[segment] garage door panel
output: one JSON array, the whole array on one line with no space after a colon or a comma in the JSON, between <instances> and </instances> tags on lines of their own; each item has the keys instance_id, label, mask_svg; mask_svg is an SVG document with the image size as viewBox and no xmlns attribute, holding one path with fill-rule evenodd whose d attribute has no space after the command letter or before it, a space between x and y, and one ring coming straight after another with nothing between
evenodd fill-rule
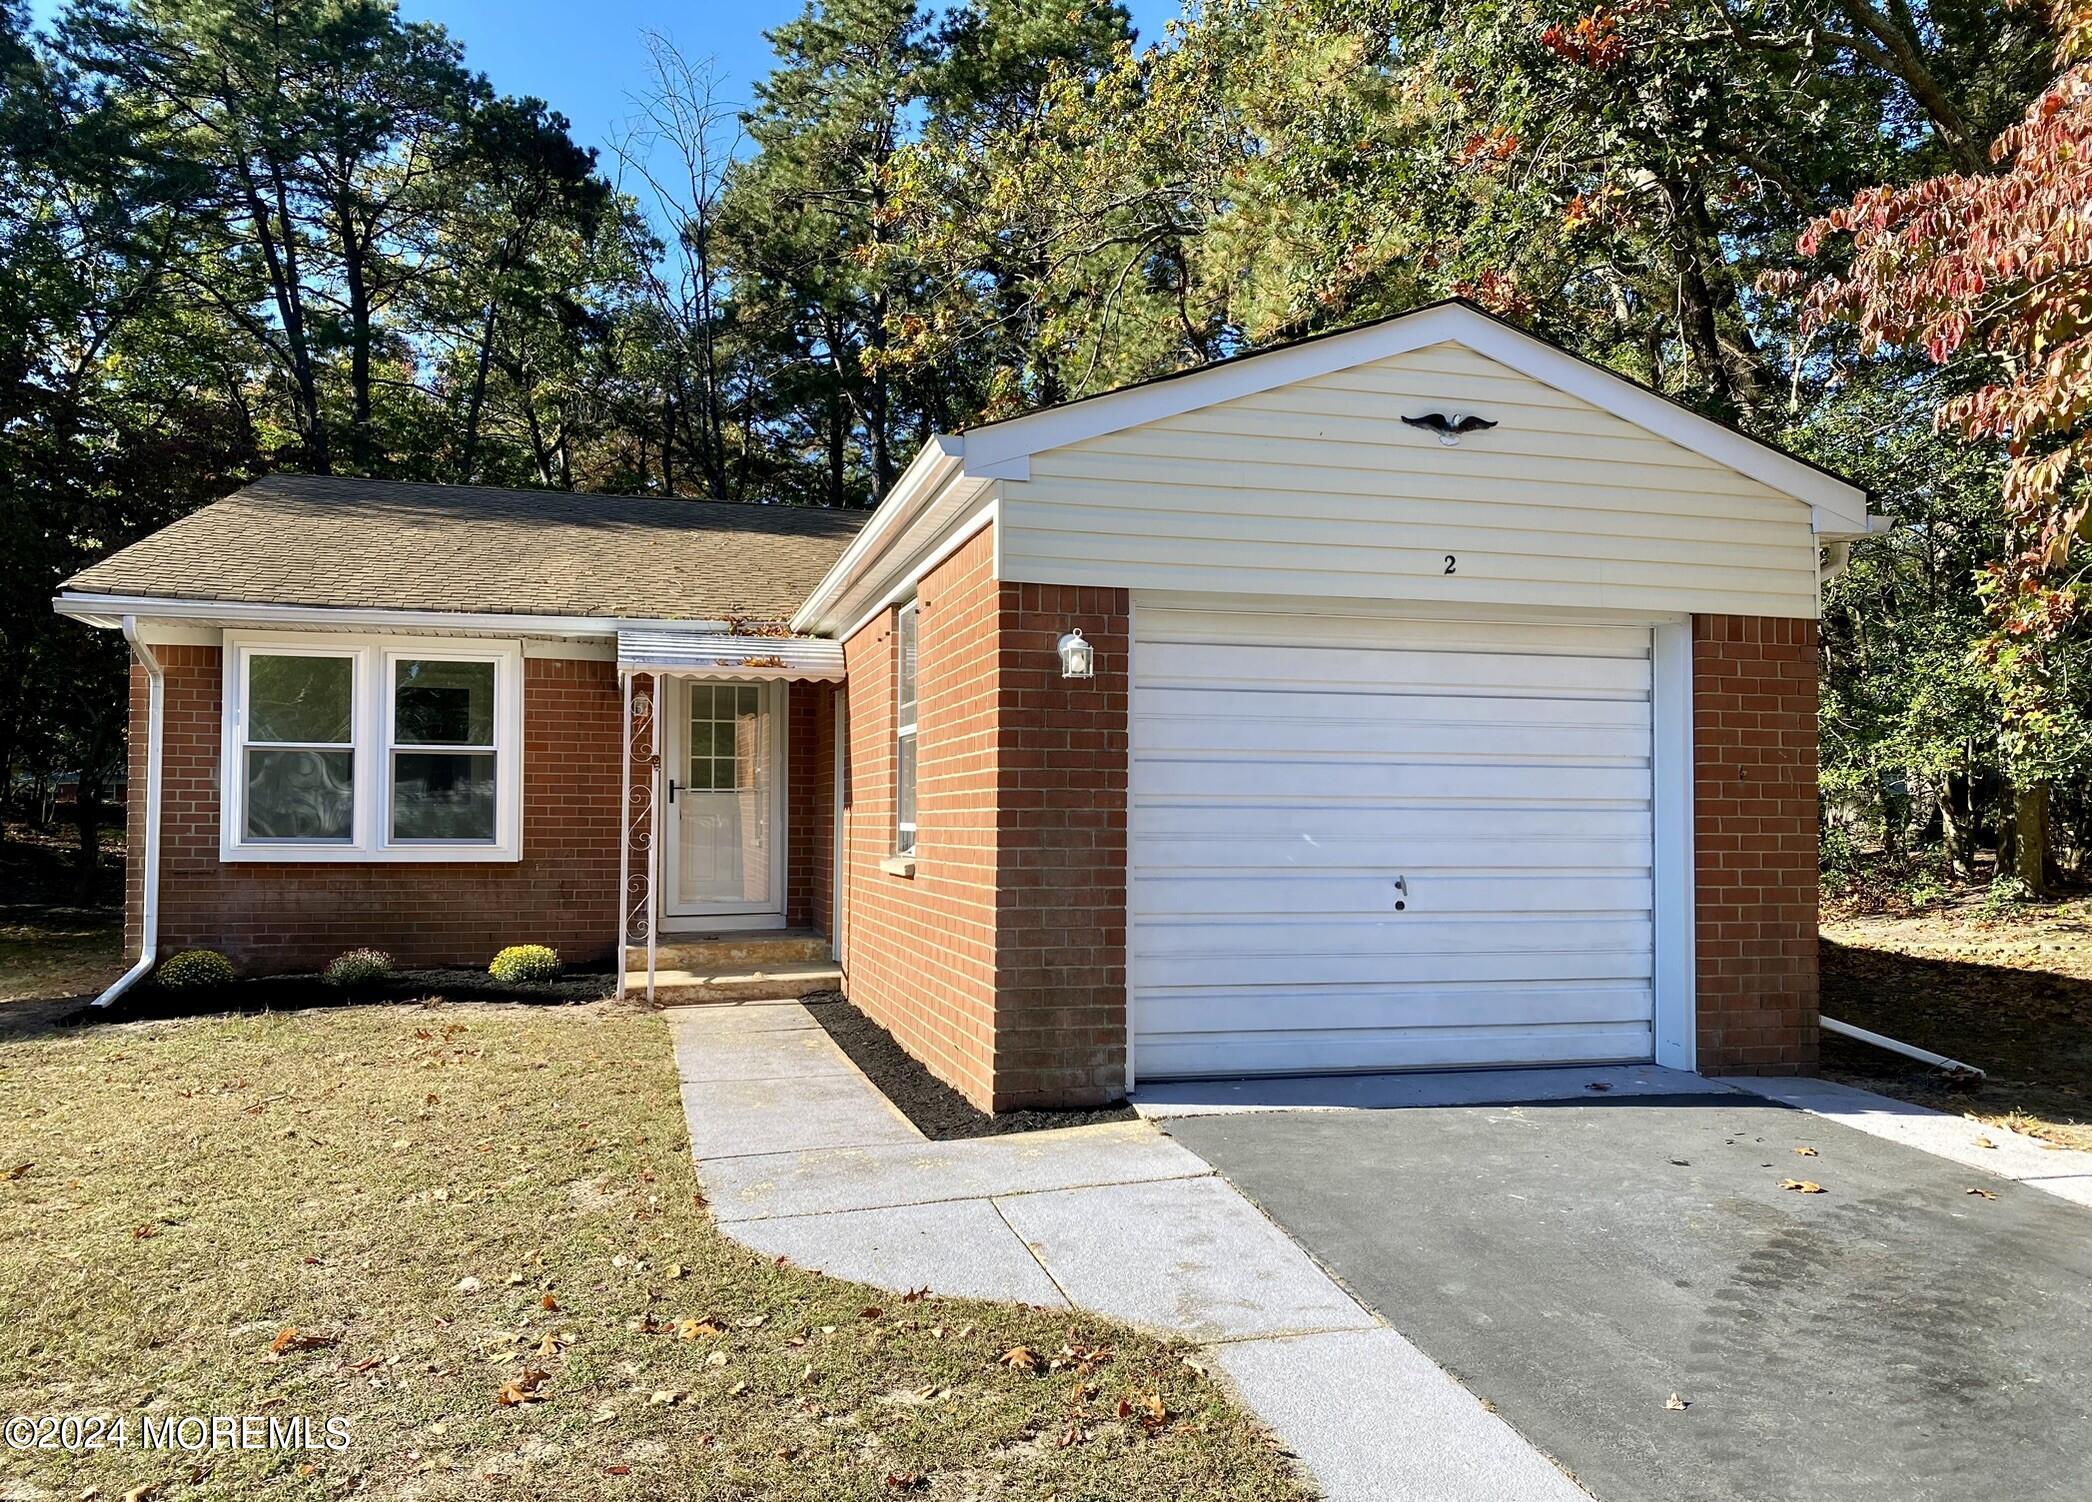
<instances>
[{"instance_id":1,"label":"garage door panel","mask_svg":"<svg viewBox=\"0 0 2092 1502\"><path fill-rule=\"evenodd\" d=\"M1646 699L1614 697L1562 698L1522 698L1429 691L1307 689L1285 682L1229 688L1153 686L1144 688L1135 726L1161 725L1176 719L1266 720L1277 717L1296 722L1336 720L1375 726L1406 726L1437 722L1494 725L1613 727L1645 737L1652 719Z\"/></svg>"},{"instance_id":2,"label":"garage door panel","mask_svg":"<svg viewBox=\"0 0 2092 1502\"><path fill-rule=\"evenodd\" d=\"M1388 629L1384 612L1361 613L1340 607L1288 610L1239 601L1221 609L1204 609L1191 597L1150 594L1142 596L1141 646L1158 648L1186 643L1231 644L1247 640L1286 643L1296 648L1356 646L1362 638L1386 637ZM1399 620L1399 644L1409 649L1470 653L1495 652L1542 656L1561 655L1639 659L1648 657L1648 630L1644 625L1552 623L1540 634L1527 622L1412 616Z\"/></svg>"},{"instance_id":3,"label":"garage door panel","mask_svg":"<svg viewBox=\"0 0 2092 1502\"><path fill-rule=\"evenodd\" d=\"M1602 1024L1647 1022L1651 999L1647 986L1593 984L1585 986L1360 984L1331 986L1205 987L1155 993L1147 1019L1156 1034L1187 1034L1205 1031L1253 1031L1388 1030L1388 1019L1399 1016L1405 1028L1517 1026L1523 1024Z\"/></svg>"},{"instance_id":4,"label":"garage door panel","mask_svg":"<svg viewBox=\"0 0 2092 1502\"><path fill-rule=\"evenodd\" d=\"M1566 931L1580 931L1584 917L1617 913L1647 914L1654 903L1653 881L1646 875L1510 874L1475 875L1406 870L1399 874L1407 887L1406 895L1387 875L1268 872L1261 879L1234 874L1156 876L1144 880L1143 900L1176 917L1384 920L1398 928L1424 926L1452 915L1524 914L1560 920ZM1426 942L1429 936L1396 934L1395 943Z\"/></svg>"},{"instance_id":5,"label":"garage door panel","mask_svg":"<svg viewBox=\"0 0 2092 1502\"><path fill-rule=\"evenodd\" d=\"M1205 686L1230 689L1274 684L1357 693L1440 690L1467 694L1632 697L1648 693L1652 670L1647 659L1373 648L1320 647L1303 651L1296 643L1222 644L1158 642L1143 635L1133 649L1134 675L1159 687Z\"/></svg>"},{"instance_id":6,"label":"garage door panel","mask_svg":"<svg viewBox=\"0 0 2092 1502\"><path fill-rule=\"evenodd\" d=\"M1226 838L1238 832L1246 838L1293 838L1307 841L1416 842L1603 840L1632 842L1640 852L1638 862L1647 864L1654 823L1648 807L1570 808L1495 805L1443 808L1427 805L1319 808L1296 805L1159 804L1141 796L1130 814L1136 864L1145 867L1166 865L1149 848L1149 842L1176 836ZM1403 844L1390 853L1403 854L1409 846Z\"/></svg>"},{"instance_id":7,"label":"garage door panel","mask_svg":"<svg viewBox=\"0 0 2092 1502\"><path fill-rule=\"evenodd\" d=\"M1653 1053L1652 1025L1646 1023L1565 1027L1397 1029L1311 1033L1272 1032L1249 1035L1202 1034L1143 1036L1139 1045L1140 1072L1145 1077L1211 1077L1252 1074L1298 1074L1414 1068L1507 1067L1647 1060Z\"/></svg>"},{"instance_id":8,"label":"garage door panel","mask_svg":"<svg viewBox=\"0 0 2092 1502\"><path fill-rule=\"evenodd\" d=\"M1555 805L1580 802L1646 804L1650 780L1647 769L1557 765L1544 766L1545 777L1534 777L1535 764L1495 765L1450 762L1374 763L1265 759L1254 763L1168 759L1142 759L1141 792L1145 800L1232 800L1265 804L1288 800L1450 803L1479 802Z\"/></svg>"},{"instance_id":9,"label":"garage door panel","mask_svg":"<svg viewBox=\"0 0 2092 1502\"><path fill-rule=\"evenodd\" d=\"M1647 759L1648 729L1604 726L1467 723L1438 719L1396 723L1386 718L1246 719L1231 715L1159 717L1138 722L1133 729L1140 745L1158 757L1237 759L1245 755L1365 759L1399 762L1470 760L1496 763L1557 765L1579 761L1637 764ZM1533 755L1534 744L1545 744L1545 755Z\"/></svg>"},{"instance_id":10,"label":"garage door panel","mask_svg":"<svg viewBox=\"0 0 2092 1502\"><path fill-rule=\"evenodd\" d=\"M1290 615L1273 609L1156 608L1137 600L1132 723L1129 974L1140 1076L1649 1058L1653 1018L1652 697L1649 629Z\"/></svg>"},{"instance_id":11,"label":"garage door panel","mask_svg":"<svg viewBox=\"0 0 2092 1502\"><path fill-rule=\"evenodd\" d=\"M1323 871L1349 869L1381 871L1390 864L1390 839L1323 831L1315 833L1229 835L1221 832L1177 835L1148 834L1139 841L1142 864L1135 870L1163 876L1189 868L1208 872L1273 873L1288 869ZM1647 834L1639 838L1600 839L1532 838L1410 839L1401 841L1391 860L1407 874L1425 871L1583 871L1599 875L1630 871L1650 857Z\"/></svg>"}]
</instances>

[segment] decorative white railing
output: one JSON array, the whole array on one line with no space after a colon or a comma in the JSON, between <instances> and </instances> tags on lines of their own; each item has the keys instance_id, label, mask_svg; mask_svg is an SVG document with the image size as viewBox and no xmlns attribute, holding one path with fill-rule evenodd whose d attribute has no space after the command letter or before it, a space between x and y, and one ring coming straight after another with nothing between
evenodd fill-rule
<instances>
[{"instance_id":1,"label":"decorative white railing","mask_svg":"<svg viewBox=\"0 0 2092 1502\"><path fill-rule=\"evenodd\" d=\"M638 673L621 673L623 696L623 765L620 840L621 864L620 876L621 910L617 957L620 999L626 994L630 948L642 942L646 946L647 999L654 1000L657 941L654 904L658 859L658 812L656 788L661 757L660 725L657 710L658 677L648 675L641 687ZM635 760L644 774L634 779Z\"/></svg>"}]
</instances>

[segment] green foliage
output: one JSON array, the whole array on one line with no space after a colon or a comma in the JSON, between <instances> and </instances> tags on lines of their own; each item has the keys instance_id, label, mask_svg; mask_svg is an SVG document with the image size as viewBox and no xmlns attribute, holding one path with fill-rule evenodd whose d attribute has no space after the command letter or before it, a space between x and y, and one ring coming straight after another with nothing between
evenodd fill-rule
<instances>
[{"instance_id":1,"label":"green foliage","mask_svg":"<svg viewBox=\"0 0 2092 1502\"><path fill-rule=\"evenodd\" d=\"M154 974L155 983L162 989L171 993L196 996L212 994L232 984L235 978L233 967L221 953L209 950L189 950L176 953L161 962Z\"/></svg>"},{"instance_id":2,"label":"green foliage","mask_svg":"<svg viewBox=\"0 0 2092 1502\"><path fill-rule=\"evenodd\" d=\"M388 953L372 948L359 948L341 953L324 968L323 979L331 987L352 994L362 991L390 977L394 973L395 965Z\"/></svg>"},{"instance_id":3,"label":"green foliage","mask_svg":"<svg viewBox=\"0 0 2092 1502\"><path fill-rule=\"evenodd\" d=\"M562 966L557 951L544 945L527 944L506 947L495 956L489 966L489 974L501 982L513 984L548 981L556 978Z\"/></svg>"}]
</instances>

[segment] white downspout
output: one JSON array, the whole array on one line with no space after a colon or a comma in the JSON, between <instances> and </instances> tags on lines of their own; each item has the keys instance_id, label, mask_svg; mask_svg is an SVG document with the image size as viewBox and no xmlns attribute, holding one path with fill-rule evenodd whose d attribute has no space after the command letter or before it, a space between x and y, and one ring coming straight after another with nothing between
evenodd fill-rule
<instances>
[{"instance_id":1,"label":"white downspout","mask_svg":"<svg viewBox=\"0 0 2092 1502\"><path fill-rule=\"evenodd\" d=\"M148 727L140 953L134 965L91 1003L94 1008L108 1007L151 971L156 960L161 841L165 682L163 665L139 634L135 615L125 615L121 621L122 632L148 677Z\"/></svg>"},{"instance_id":2,"label":"white downspout","mask_svg":"<svg viewBox=\"0 0 2092 1502\"><path fill-rule=\"evenodd\" d=\"M1819 1025L1826 1030L1927 1064L1951 1074L1967 1076L1979 1080L1987 1078L1986 1071L1974 1065L1832 1018L1819 1016Z\"/></svg>"}]
</instances>

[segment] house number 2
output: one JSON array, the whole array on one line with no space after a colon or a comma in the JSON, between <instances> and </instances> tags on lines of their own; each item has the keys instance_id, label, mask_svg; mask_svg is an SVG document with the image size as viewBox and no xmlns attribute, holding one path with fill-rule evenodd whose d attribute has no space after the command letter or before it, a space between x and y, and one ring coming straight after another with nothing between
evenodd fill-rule
<instances>
[{"instance_id":1,"label":"house number 2","mask_svg":"<svg viewBox=\"0 0 2092 1502\"><path fill-rule=\"evenodd\" d=\"M1448 554L1443 556L1445 565L1443 572L1446 576L1456 574L1456 555Z\"/></svg>"}]
</instances>

